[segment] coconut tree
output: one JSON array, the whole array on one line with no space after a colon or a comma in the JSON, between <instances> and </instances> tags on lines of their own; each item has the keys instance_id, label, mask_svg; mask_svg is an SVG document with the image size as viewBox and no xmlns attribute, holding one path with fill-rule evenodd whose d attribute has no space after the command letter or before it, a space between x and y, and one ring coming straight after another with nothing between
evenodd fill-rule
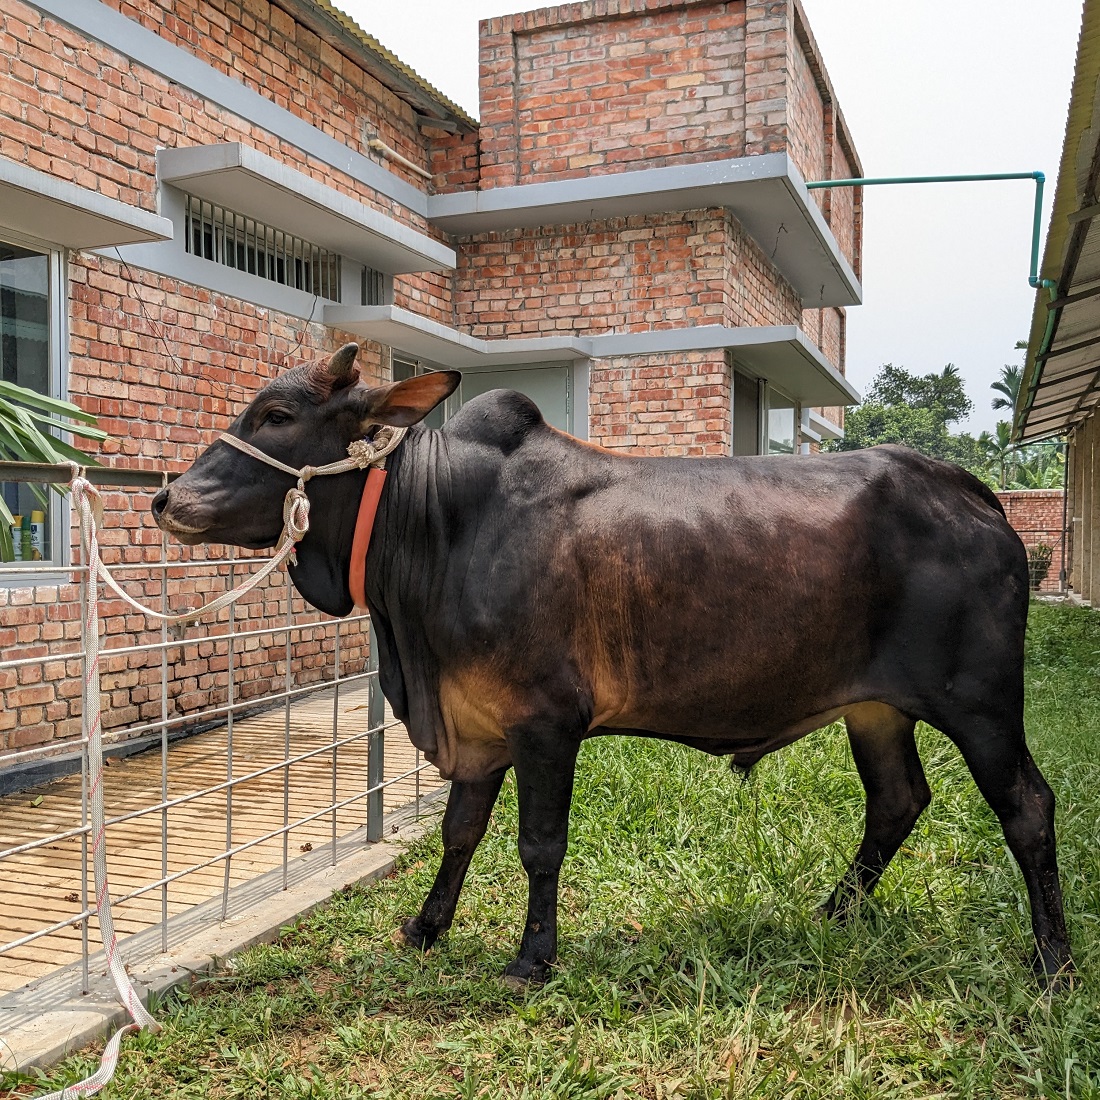
<instances>
[{"instance_id":1,"label":"coconut tree","mask_svg":"<svg viewBox=\"0 0 1100 1100\"><path fill-rule=\"evenodd\" d=\"M1003 395L995 397L990 404L994 410L1006 409L1011 410L1015 408L1022 378L1022 369L1020 365L1004 365L1001 371L1001 378L989 387Z\"/></svg>"},{"instance_id":2,"label":"coconut tree","mask_svg":"<svg viewBox=\"0 0 1100 1100\"><path fill-rule=\"evenodd\" d=\"M986 463L1000 489L1005 489L1015 475L1017 447L1011 442L1012 426L1008 421L999 421L994 433L982 432L978 439L979 445L983 448Z\"/></svg>"}]
</instances>

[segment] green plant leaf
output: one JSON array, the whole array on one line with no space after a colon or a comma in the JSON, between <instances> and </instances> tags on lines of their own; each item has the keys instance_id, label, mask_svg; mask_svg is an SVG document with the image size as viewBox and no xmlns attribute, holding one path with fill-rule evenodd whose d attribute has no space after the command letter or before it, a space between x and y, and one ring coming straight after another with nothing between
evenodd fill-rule
<instances>
[{"instance_id":1,"label":"green plant leaf","mask_svg":"<svg viewBox=\"0 0 1100 1100\"><path fill-rule=\"evenodd\" d=\"M96 420L95 415L87 412L74 403L47 396L9 382L0 380L0 398L6 398L24 405L49 411L93 425Z\"/></svg>"}]
</instances>

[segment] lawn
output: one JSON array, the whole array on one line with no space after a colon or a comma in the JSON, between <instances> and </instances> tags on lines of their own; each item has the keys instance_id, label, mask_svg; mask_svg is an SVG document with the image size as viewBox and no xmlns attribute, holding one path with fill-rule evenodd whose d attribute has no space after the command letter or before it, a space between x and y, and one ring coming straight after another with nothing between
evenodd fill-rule
<instances>
[{"instance_id":1,"label":"lawn","mask_svg":"<svg viewBox=\"0 0 1100 1100\"><path fill-rule=\"evenodd\" d=\"M860 918L846 927L815 920L815 912L853 853L862 827L863 795L841 727L830 727L762 761L744 782L723 761L670 745L620 738L589 743L582 754L561 901L560 965L549 984L519 996L506 991L500 975L513 954L525 904L525 879L517 857L515 785L507 784L469 878L452 932L426 956L394 944L398 919L417 910L440 858L436 833L409 851L396 874L371 889L349 889L270 946L252 948L222 972L156 1007L164 1032L127 1039L116 1082L103 1096L134 1098L201 1097L555 1098L896 1097L1100 1097L1100 614L1036 603L1029 632L1028 727L1032 751L1058 795L1059 854L1078 975L1074 988L1049 1000L1040 995L1028 967L1031 933L1022 879L954 747L933 730L921 729L919 740L934 799ZM55 1087L89 1072L99 1051L71 1058L49 1076Z\"/></svg>"}]
</instances>

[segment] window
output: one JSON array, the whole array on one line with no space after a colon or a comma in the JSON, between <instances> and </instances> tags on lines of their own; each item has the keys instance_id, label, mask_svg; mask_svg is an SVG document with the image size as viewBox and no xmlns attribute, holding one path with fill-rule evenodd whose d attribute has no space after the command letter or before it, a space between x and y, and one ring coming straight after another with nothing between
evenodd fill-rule
<instances>
[{"instance_id":1,"label":"window","mask_svg":"<svg viewBox=\"0 0 1100 1100\"><path fill-rule=\"evenodd\" d=\"M763 380L753 378L734 369L733 374L732 446L731 453L735 456L797 454L797 432L800 411L799 404Z\"/></svg>"},{"instance_id":2,"label":"window","mask_svg":"<svg viewBox=\"0 0 1100 1100\"><path fill-rule=\"evenodd\" d=\"M769 385L767 389L767 410L765 423L767 428L765 454L795 454L797 445L796 436L796 428L798 421L798 410L797 403Z\"/></svg>"},{"instance_id":3,"label":"window","mask_svg":"<svg viewBox=\"0 0 1100 1100\"><path fill-rule=\"evenodd\" d=\"M188 194L186 198L186 248L189 253L262 278L336 302L340 301L341 256L285 232Z\"/></svg>"},{"instance_id":4,"label":"window","mask_svg":"<svg viewBox=\"0 0 1100 1100\"><path fill-rule=\"evenodd\" d=\"M0 239L0 376L3 380L49 396L58 396L60 381L59 354L60 337L58 311L60 300L60 255ZM0 482L0 495L17 524L8 528L11 538L0 539L0 552L5 568L59 563L64 549L54 532L64 530L61 501L44 486L17 482Z\"/></svg>"},{"instance_id":5,"label":"window","mask_svg":"<svg viewBox=\"0 0 1100 1100\"><path fill-rule=\"evenodd\" d=\"M387 304L385 294L385 277L383 273L364 266L362 280L362 305L366 306L383 305Z\"/></svg>"}]
</instances>

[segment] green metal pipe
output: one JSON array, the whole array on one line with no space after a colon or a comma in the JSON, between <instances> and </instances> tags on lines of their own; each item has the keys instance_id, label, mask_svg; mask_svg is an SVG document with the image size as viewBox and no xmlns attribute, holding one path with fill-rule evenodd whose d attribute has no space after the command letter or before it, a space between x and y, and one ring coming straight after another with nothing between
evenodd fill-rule
<instances>
[{"instance_id":1,"label":"green metal pipe","mask_svg":"<svg viewBox=\"0 0 1100 1100\"><path fill-rule=\"evenodd\" d=\"M965 182L982 182L1030 179L1035 181L1029 284L1032 288L1048 291L1051 304L1057 297L1056 281L1039 277L1039 249L1045 174L1039 171L1020 173L1001 173L895 177L872 177L814 181L805 183L808 190L839 187ZM1014 434L1019 432L1020 424L1032 407L1045 364L1043 358L1050 344L1061 307L1049 308L1044 334L1037 349L1035 367L1024 405L1016 419Z\"/></svg>"},{"instance_id":2,"label":"green metal pipe","mask_svg":"<svg viewBox=\"0 0 1100 1100\"><path fill-rule=\"evenodd\" d=\"M871 177L814 181L805 183L808 190L839 187L967 182L982 182L1031 179L1035 181L1035 197L1033 219L1029 285L1035 288L1050 288L1054 284L1049 280L1039 278L1038 271L1042 208L1045 174L1039 171L1032 172L941 175L937 176Z\"/></svg>"}]
</instances>

